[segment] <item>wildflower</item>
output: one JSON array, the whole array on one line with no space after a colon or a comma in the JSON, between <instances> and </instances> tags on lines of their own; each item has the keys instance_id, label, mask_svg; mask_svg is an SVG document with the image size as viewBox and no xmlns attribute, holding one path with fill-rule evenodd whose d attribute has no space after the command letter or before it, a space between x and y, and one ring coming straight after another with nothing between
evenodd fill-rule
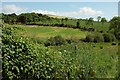
<instances>
[{"instance_id":1,"label":"wildflower","mask_svg":"<svg viewBox=\"0 0 120 80\"><path fill-rule=\"evenodd\" d=\"M67 52L65 49L64 52Z\"/></svg>"},{"instance_id":2,"label":"wildflower","mask_svg":"<svg viewBox=\"0 0 120 80\"><path fill-rule=\"evenodd\" d=\"M59 52L57 53L61 54L63 53Z\"/></svg>"}]
</instances>

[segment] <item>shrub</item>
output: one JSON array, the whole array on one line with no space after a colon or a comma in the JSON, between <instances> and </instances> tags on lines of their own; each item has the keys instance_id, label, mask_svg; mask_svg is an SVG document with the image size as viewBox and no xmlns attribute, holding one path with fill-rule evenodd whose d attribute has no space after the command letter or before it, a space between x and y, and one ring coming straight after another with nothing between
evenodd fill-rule
<instances>
[{"instance_id":1,"label":"shrub","mask_svg":"<svg viewBox=\"0 0 120 80\"><path fill-rule=\"evenodd\" d=\"M88 42L93 42L94 40L94 35L93 34L89 34L88 36L87 34L85 41Z\"/></svg>"},{"instance_id":2,"label":"shrub","mask_svg":"<svg viewBox=\"0 0 120 80\"><path fill-rule=\"evenodd\" d=\"M34 52L35 49L34 49L32 45L33 45L29 40L23 37L14 35L13 28L7 27L5 27L1 30L3 30L2 39L3 44L2 49L3 63L2 67L3 71L2 72L3 80L12 80L25 79L32 78L34 69L33 66L35 61L36 55ZM9 33L11 34L8 34Z\"/></svg>"},{"instance_id":3,"label":"shrub","mask_svg":"<svg viewBox=\"0 0 120 80\"><path fill-rule=\"evenodd\" d=\"M100 34L96 34L94 37L94 42L104 42L104 39L102 35Z\"/></svg>"},{"instance_id":4,"label":"shrub","mask_svg":"<svg viewBox=\"0 0 120 80\"><path fill-rule=\"evenodd\" d=\"M102 35L100 34L90 34L86 36L85 41L88 42L104 42L104 39Z\"/></svg>"},{"instance_id":5,"label":"shrub","mask_svg":"<svg viewBox=\"0 0 120 80\"><path fill-rule=\"evenodd\" d=\"M56 62L55 57L56 55L59 56L59 55L52 51L48 49L43 46L39 45L35 46L34 43L27 38L25 38L19 35L14 34L13 29L9 27L8 28L4 27L6 28L3 28L2 41L3 42L2 51L3 60L2 67L3 71L2 72L2 80L36 80L48 78L53 78L54 76L56 67L55 66ZM56 59L59 60L58 58ZM56 61L59 62L61 61ZM11 34L8 34L9 33Z\"/></svg>"},{"instance_id":6,"label":"shrub","mask_svg":"<svg viewBox=\"0 0 120 80\"><path fill-rule=\"evenodd\" d=\"M100 45L100 49L103 49L102 45L101 47Z\"/></svg>"},{"instance_id":7,"label":"shrub","mask_svg":"<svg viewBox=\"0 0 120 80\"><path fill-rule=\"evenodd\" d=\"M103 30L98 31L101 33L103 33Z\"/></svg>"},{"instance_id":8,"label":"shrub","mask_svg":"<svg viewBox=\"0 0 120 80\"><path fill-rule=\"evenodd\" d=\"M116 45L115 41L114 43L113 41L112 45Z\"/></svg>"},{"instance_id":9,"label":"shrub","mask_svg":"<svg viewBox=\"0 0 120 80\"><path fill-rule=\"evenodd\" d=\"M70 44L74 42L72 39L66 39L66 41L69 45Z\"/></svg>"},{"instance_id":10,"label":"shrub","mask_svg":"<svg viewBox=\"0 0 120 80\"><path fill-rule=\"evenodd\" d=\"M64 38L62 38L62 37L58 35L59 36L51 37L51 38L46 41L48 42L45 42L45 46L59 46L65 44L66 40L65 42Z\"/></svg>"},{"instance_id":11,"label":"shrub","mask_svg":"<svg viewBox=\"0 0 120 80\"><path fill-rule=\"evenodd\" d=\"M104 33L103 35L104 39L104 42L110 42L115 40L115 36L112 34L108 33Z\"/></svg>"}]
</instances>

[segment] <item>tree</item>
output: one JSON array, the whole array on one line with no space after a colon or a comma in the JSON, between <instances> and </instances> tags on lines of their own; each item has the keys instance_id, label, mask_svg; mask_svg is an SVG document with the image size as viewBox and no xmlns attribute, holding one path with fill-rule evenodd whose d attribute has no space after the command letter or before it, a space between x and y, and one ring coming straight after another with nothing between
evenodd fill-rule
<instances>
[{"instance_id":1,"label":"tree","mask_svg":"<svg viewBox=\"0 0 120 80\"><path fill-rule=\"evenodd\" d=\"M120 17L113 17L110 21L110 29L113 29L111 28L115 29L119 29L120 27L119 28L120 22Z\"/></svg>"},{"instance_id":2,"label":"tree","mask_svg":"<svg viewBox=\"0 0 120 80\"><path fill-rule=\"evenodd\" d=\"M25 20L27 19L25 14L21 14L18 16L18 20L17 21L21 23L26 24L27 21Z\"/></svg>"},{"instance_id":3,"label":"tree","mask_svg":"<svg viewBox=\"0 0 120 80\"><path fill-rule=\"evenodd\" d=\"M88 20L88 24L94 25L93 24L93 20L94 21L92 17L91 16Z\"/></svg>"},{"instance_id":4,"label":"tree","mask_svg":"<svg viewBox=\"0 0 120 80\"><path fill-rule=\"evenodd\" d=\"M108 21L106 19L106 18L101 18L102 25L103 24Z\"/></svg>"},{"instance_id":5,"label":"tree","mask_svg":"<svg viewBox=\"0 0 120 80\"><path fill-rule=\"evenodd\" d=\"M12 20L11 19L12 24L15 24L17 20L17 15L14 13L13 13L10 15Z\"/></svg>"},{"instance_id":6,"label":"tree","mask_svg":"<svg viewBox=\"0 0 120 80\"><path fill-rule=\"evenodd\" d=\"M104 33L103 35L104 39L104 42L110 42L115 40L115 36L112 34L108 33Z\"/></svg>"},{"instance_id":7,"label":"tree","mask_svg":"<svg viewBox=\"0 0 120 80\"><path fill-rule=\"evenodd\" d=\"M68 19L66 16L65 20L67 21Z\"/></svg>"},{"instance_id":8,"label":"tree","mask_svg":"<svg viewBox=\"0 0 120 80\"><path fill-rule=\"evenodd\" d=\"M117 17L113 17L110 21L110 30L113 29L114 30L114 34L117 39L120 40L120 17L119 16Z\"/></svg>"},{"instance_id":9,"label":"tree","mask_svg":"<svg viewBox=\"0 0 120 80\"><path fill-rule=\"evenodd\" d=\"M98 22L100 22L101 16L98 16L97 18Z\"/></svg>"},{"instance_id":10,"label":"tree","mask_svg":"<svg viewBox=\"0 0 120 80\"><path fill-rule=\"evenodd\" d=\"M64 19L62 17L61 22L63 24Z\"/></svg>"},{"instance_id":11,"label":"tree","mask_svg":"<svg viewBox=\"0 0 120 80\"><path fill-rule=\"evenodd\" d=\"M78 28L80 28L80 24L79 21L77 21L76 26Z\"/></svg>"}]
</instances>

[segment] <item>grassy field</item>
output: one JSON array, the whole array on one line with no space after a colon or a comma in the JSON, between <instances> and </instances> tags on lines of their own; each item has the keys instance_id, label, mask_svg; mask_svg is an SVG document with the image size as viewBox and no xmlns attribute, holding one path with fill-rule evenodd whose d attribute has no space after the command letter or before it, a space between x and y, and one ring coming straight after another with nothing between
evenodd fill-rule
<instances>
[{"instance_id":1,"label":"grassy field","mask_svg":"<svg viewBox=\"0 0 120 80\"><path fill-rule=\"evenodd\" d=\"M89 66L92 66L92 68L95 72L95 76L98 77L107 77L111 78L115 77L116 73L116 67L118 58L117 54L118 50L118 46L116 45L111 45L111 43L86 43L82 42L80 43L76 43L60 46L54 46L48 47L54 51L59 51L63 54L62 56L64 57L63 60L69 59L73 59L73 64L77 65L78 64L83 65L87 70ZM16 25L24 29L25 31L22 32L25 36L35 38L40 38L45 39L53 36L60 35L64 38L71 38L76 39L85 38L87 34L91 33L93 32L81 31L78 29L67 28L57 27L38 26L32 26L20 25ZM16 31L19 33L21 33L21 30Z\"/></svg>"},{"instance_id":2,"label":"grassy field","mask_svg":"<svg viewBox=\"0 0 120 80\"><path fill-rule=\"evenodd\" d=\"M116 65L118 64L117 61L118 61L118 57L116 53L117 53L118 49L118 46L116 45L112 46L111 43L78 43L76 44L65 45L63 46L51 47L49 48L56 50L56 51L60 51L63 55L68 54L69 54L69 57L73 59L74 63L73 61L73 64L78 64L79 66L79 64L83 66L87 69L87 68L92 67L92 68L95 72L95 76L98 78L114 78L116 74L116 69L117 69ZM75 46L77 47L75 50ZM87 70L84 71L87 72Z\"/></svg>"},{"instance_id":3,"label":"grassy field","mask_svg":"<svg viewBox=\"0 0 120 80\"><path fill-rule=\"evenodd\" d=\"M54 27L40 26L33 26L19 25L15 25L15 26L23 28L25 31L17 30L18 33L25 33L22 35L26 35L27 37L42 38L47 38L55 36L60 35L64 38L68 38L77 39L85 38L87 34L92 33L87 31L82 31L78 29L67 28L59 27Z\"/></svg>"},{"instance_id":4,"label":"grassy field","mask_svg":"<svg viewBox=\"0 0 120 80\"><path fill-rule=\"evenodd\" d=\"M83 42L81 41L69 43L64 44L60 46L53 46L45 47L44 42L43 40L43 43L34 43L34 47L38 47L38 51L37 54L40 55L36 57L43 61L45 60L43 59L41 58L43 54L49 54L49 56L46 56L45 59L48 59L48 64L50 60L51 61L55 67L56 72L53 72L55 77L56 76L59 77L64 76L68 77L68 71L70 74L70 76L74 78L79 75L84 75L85 77L102 78L113 78L116 76L117 72L117 67L116 67L118 63L118 53L117 55L118 49L118 44L112 45L112 42L107 43L103 42L98 43L88 42ZM91 33L95 34L95 32L82 31L78 29L69 28L57 27L38 26L30 25L32 26L24 25L8 25L11 27L16 27L16 29L14 28L17 33L16 35L18 34L23 35L30 38L33 38L33 39L29 39L34 42L34 39L46 40L50 37L57 36L55 35L60 35L64 38L80 39L86 37L86 35ZM46 62L42 62L46 65L44 65L46 68L47 63ZM42 72L48 71L47 69ZM50 66L49 63L48 66ZM39 46L40 48L39 50ZM51 56L53 57L50 57ZM81 72L82 71L84 72ZM62 73L64 74L61 74Z\"/></svg>"}]
</instances>

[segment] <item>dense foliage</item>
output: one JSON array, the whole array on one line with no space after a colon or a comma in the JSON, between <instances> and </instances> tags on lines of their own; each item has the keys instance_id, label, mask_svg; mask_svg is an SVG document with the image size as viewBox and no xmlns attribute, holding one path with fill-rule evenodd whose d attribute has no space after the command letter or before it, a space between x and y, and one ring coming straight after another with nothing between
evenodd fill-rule
<instances>
[{"instance_id":1,"label":"dense foliage","mask_svg":"<svg viewBox=\"0 0 120 80\"><path fill-rule=\"evenodd\" d=\"M89 30L89 28L97 29L99 31L100 29L105 30L103 29L108 27L109 29L109 22L108 24L105 20L107 19L103 18L102 17L101 22L105 24L104 25L100 23L96 23L98 22L94 21L92 17L88 18L90 19L81 19L69 18L65 17L61 18L50 17L49 15L45 15L38 13L24 13L17 15L15 13L9 14L4 14L2 13L3 18L2 16L3 23L4 22L10 24L20 24L33 25L48 26L52 26L65 27L72 28L76 28L84 30L84 28L88 28L85 30Z\"/></svg>"},{"instance_id":2,"label":"dense foliage","mask_svg":"<svg viewBox=\"0 0 120 80\"><path fill-rule=\"evenodd\" d=\"M41 79L51 79L62 78L67 80L74 79L86 80L89 78L96 78L115 77L117 73L116 68L116 67L118 60L118 54L116 54L118 49L116 42L111 41L115 41L115 36L118 40L119 38L119 32L116 32L118 28L118 18L116 18L110 21L111 25L110 30L105 29L105 33L102 29L100 30L92 26L96 25L92 18L86 19L87 20L77 19L73 19L63 18L61 19L48 17L47 15L38 14L34 13L23 13L19 15L13 14L3 14L3 19L5 23L12 24L10 27L10 25L6 25L2 26L2 41L3 45L2 47L3 67L2 65L3 70L2 72L3 76L3 80L24 80L32 79L30 80L36 79L34 80ZM78 28L82 30L88 31L92 34L85 35L84 42L78 41L80 42L75 42L70 38L66 38L66 39L61 36L55 35L54 36L47 39L42 43L39 36L39 38L25 36L21 36L21 34L27 34L27 31L20 34L15 31L19 31L24 30L24 29L20 27L12 26L13 24L40 25L53 26ZM98 17L98 21L97 24L105 25L106 21L105 18ZM33 27L31 32L35 33L35 28ZM102 42L113 42L111 43L104 43ZM47 28L45 28L45 31L48 31ZM85 24L83 27L83 23ZM44 28L43 31L41 32L44 32ZM31 34L28 33L30 36ZM73 32L68 32L71 33Z\"/></svg>"},{"instance_id":3,"label":"dense foliage","mask_svg":"<svg viewBox=\"0 0 120 80\"><path fill-rule=\"evenodd\" d=\"M113 17L110 21L110 30L113 29L114 29L114 34L117 39L120 40L120 17Z\"/></svg>"},{"instance_id":4,"label":"dense foliage","mask_svg":"<svg viewBox=\"0 0 120 80\"><path fill-rule=\"evenodd\" d=\"M2 39L3 46L2 47L3 64L3 68L2 66L3 72L3 80L6 79L27 79L32 77L33 75L33 66L35 61L36 55L34 51L34 47L33 47L31 42L29 42L29 40L25 38L20 36L16 36L14 32L13 31L14 28L10 28L10 27L3 26L2 31L3 32Z\"/></svg>"},{"instance_id":5,"label":"dense foliage","mask_svg":"<svg viewBox=\"0 0 120 80\"><path fill-rule=\"evenodd\" d=\"M109 29L112 30L110 29L114 29L114 33L113 33L118 40L119 38L119 34L120 32L119 27L120 23L119 25L120 21L119 23L120 20L119 17L113 17L108 23L106 19L106 18L98 16L98 18L97 18L99 23L96 22L96 20L95 22L91 16L89 19L81 19L65 18L67 17L63 18L56 18L50 17L47 15L45 15L37 13L23 13L19 15L14 14L16 13L8 14L3 14L2 12L2 18L3 22L10 24L20 24L33 25L48 26L66 27L71 28L75 28L87 31L96 31L101 33L109 31ZM110 22L110 26L109 24Z\"/></svg>"},{"instance_id":6,"label":"dense foliage","mask_svg":"<svg viewBox=\"0 0 120 80\"><path fill-rule=\"evenodd\" d=\"M3 80L5 79L9 80L18 79L35 79L52 78L67 78L65 79L74 78L85 78L86 72L84 75L84 72L81 72L82 67L82 65L80 69L79 66L72 64L73 60L66 56L69 56L65 54L63 56L61 52L55 51L49 49L36 44L36 46L28 39L25 38L19 35L15 35L14 31L12 30L17 28L11 27L3 26L2 32L3 31L2 39L3 45L2 49L3 55L2 53L3 59L3 72L2 70L3 76Z\"/></svg>"},{"instance_id":7,"label":"dense foliage","mask_svg":"<svg viewBox=\"0 0 120 80\"><path fill-rule=\"evenodd\" d=\"M112 34L108 33L104 33L103 35L104 39L104 42L108 42L115 41L115 36Z\"/></svg>"},{"instance_id":8,"label":"dense foliage","mask_svg":"<svg viewBox=\"0 0 120 80\"><path fill-rule=\"evenodd\" d=\"M101 33L96 33L94 34L88 34L85 39L84 41L87 42L111 42L116 41L116 39L114 35L110 33L106 33L100 34Z\"/></svg>"},{"instance_id":9,"label":"dense foliage","mask_svg":"<svg viewBox=\"0 0 120 80\"><path fill-rule=\"evenodd\" d=\"M59 46L65 44L65 39L60 36L54 36L56 37L52 37L45 42L45 46Z\"/></svg>"},{"instance_id":10,"label":"dense foliage","mask_svg":"<svg viewBox=\"0 0 120 80\"><path fill-rule=\"evenodd\" d=\"M116 63L111 62L114 60L116 61L117 60L117 56L115 55L105 53L104 56L102 52L99 54L94 51L94 48L88 49L92 46L93 47L95 47L96 44L92 44L88 45L84 43L81 44L81 45L74 43L67 45L68 44L61 46L55 45L51 48L45 47L42 45L33 43L33 42L26 38L16 34L14 32L15 29L19 29L21 28L14 27L10 27L4 26L2 30L3 32L2 39L3 45L2 49L3 55L3 80L6 79L10 80L17 79L36 79L51 78L53 79L58 78L71 79L69 78L78 79L92 78L90 77L94 78L97 77L101 75L101 77L110 75L112 74L107 74L110 72L108 71L115 68ZM56 42L60 40L61 41L62 37L58 36L56 37L54 37L54 38ZM92 63L95 59L95 61L97 60L102 63L100 63L98 65L98 62ZM108 64L105 64L101 62L106 62L106 60ZM99 67L96 67L97 64ZM107 57L107 59L105 58L103 57ZM99 58L97 57L98 55L99 57ZM114 66L112 65L113 63L114 65ZM113 73L115 73L114 70ZM85 46L80 46L83 45ZM104 72L104 75L101 74L103 74Z\"/></svg>"}]
</instances>

